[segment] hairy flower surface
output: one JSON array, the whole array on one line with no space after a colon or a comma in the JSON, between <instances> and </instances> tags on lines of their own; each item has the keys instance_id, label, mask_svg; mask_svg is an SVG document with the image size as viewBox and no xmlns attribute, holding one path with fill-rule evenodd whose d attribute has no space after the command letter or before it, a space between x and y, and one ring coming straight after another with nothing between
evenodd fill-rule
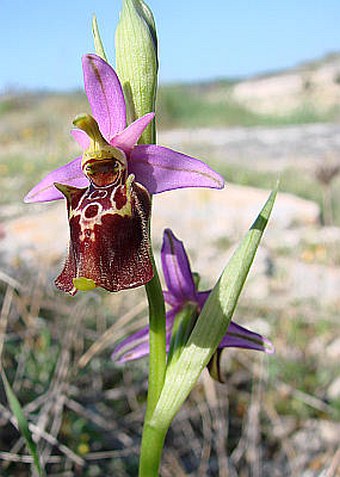
<instances>
[{"instance_id":1,"label":"hairy flower surface","mask_svg":"<svg viewBox=\"0 0 340 477\"><path fill-rule=\"evenodd\" d=\"M66 197L70 229L70 239L69 254L62 272L55 282L61 290L74 294L78 290L86 290L99 286L111 291L117 291L145 284L152 278L153 272L149 252L148 226L150 214L150 195L173 189L187 187L199 187L222 188L224 184L223 178L201 161L164 147L151 144L137 144L142 133L154 118L154 112L149 112L126 127L126 105L121 84L113 68L95 53L83 56L83 69L85 89L91 108L93 116L86 114L77 117L74 122L76 129L70 131L83 150L83 154L67 164L51 172L26 195L25 202L47 202Z\"/></svg>"},{"instance_id":2,"label":"hairy flower surface","mask_svg":"<svg viewBox=\"0 0 340 477\"><path fill-rule=\"evenodd\" d=\"M165 280L167 286L167 290L163 292L165 300L170 306L167 316L167 348L169 351L172 332L176 318L181 311L188 307L194 307L195 312L192 316L193 320L188 326L192 329L199 314L209 296L210 291L197 291L197 276L192 273L190 265L183 243L175 237L171 230L167 229L164 233L163 243L161 253L162 267ZM266 353L273 353L273 347L270 341L259 334L251 331L233 322L231 322L225 335L219 345L219 350L228 347L235 347L262 351ZM125 339L117 345L113 353L112 357L121 363L142 358L149 354L149 343L148 338L149 328L146 327ZM213 327L213 315L211 318L211 324Z\"/></svg>"}]
</instances>

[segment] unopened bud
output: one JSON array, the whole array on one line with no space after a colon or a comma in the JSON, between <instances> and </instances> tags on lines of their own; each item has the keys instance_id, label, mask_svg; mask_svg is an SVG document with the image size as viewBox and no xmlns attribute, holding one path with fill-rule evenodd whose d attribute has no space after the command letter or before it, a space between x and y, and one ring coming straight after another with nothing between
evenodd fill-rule
<instances>
[{"instance_id":1,"label":"unopened bud","mask_svg":"<svg viewBox=\"0 0 340 477\"><path fill-rule=\"evenodd\" d=\"M129 123L147 113L154 111L156 95L158 66L157 53L157 38L153 16L148 6L141 0L123 0L123 6L116 32L116 67L118 75L122 84L127 106L127 114ZM151 143L155 141L154 132L154 125L152 122L144 132L140 142L145 143Z\"/></svg>"}]
</instances>

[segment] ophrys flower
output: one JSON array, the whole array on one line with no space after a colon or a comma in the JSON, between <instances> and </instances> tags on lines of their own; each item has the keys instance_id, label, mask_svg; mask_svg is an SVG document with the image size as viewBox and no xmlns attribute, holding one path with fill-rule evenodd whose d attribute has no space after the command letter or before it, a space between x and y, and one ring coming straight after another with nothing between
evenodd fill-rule
<instances>
[{"instance_id":1,"label":"ophrys flower","mask_svg":"<svg viewBox=\"0 0 340 477\"><path fill-rule=\"evenodd\" d=\"M56 200L65 196L67 200L70 228L70 241L69 254L63 271L56 281L58 288L73 294L79 289L87 289L100 286L110 291L116 291L145 284L152 278L153 274L149 253L148 225L150 212L150 195L181 187L201 187L222 188L224 183L223 178L201 161L165 147L156 145L137 144L139 138L154 116L153 112L149 112L126 127L126 108L123 91L117 75L111 66L97 55L90 54L83 57L84 84L93 115L81 115L73 122L77 129L72 130L72 134L83 149L83 155L50 173L26 195L25 202L42 202Z\"/></svg>"},{"instance_id":2,"label":"ophrys flower","mask_svg":"<svg viewBox=\"0 0 340 477\"><path fill-rule=\"evenodd\" d=\"M184 331L187 339L194 326L200 312L209 296L210 291L198 291L198 275L192 273L188 257L182 242L175 237L171 230L167 229L164 233L161 255L163 273L167 289L164 293L165 300L170 307L167 313L167 349L170 349L173 332L177 317L181 318L181 312L187 308L189 312L189 318ZM227 347L233 347L263 351L267 353L273 353L273 347L270 341L259 334L245 328L232 321L229 326L227 331L220 343L218 349L221 350ZM146 327L126 338L116 346L112 356L121 363L142 358L148 354L149 350L148 333L150 329ZM214 318L212 315L211 322L213 327Z\"/></svg>"}]
</instances>

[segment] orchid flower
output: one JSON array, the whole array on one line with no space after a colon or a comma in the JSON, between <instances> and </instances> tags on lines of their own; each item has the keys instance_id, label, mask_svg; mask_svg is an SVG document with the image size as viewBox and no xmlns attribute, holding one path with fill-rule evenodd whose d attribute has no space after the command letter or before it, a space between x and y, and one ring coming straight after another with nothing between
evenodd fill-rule
<instances>
[{"instance_id":1,"label":"orchid flower","mask_svg":"<svg viewBox=\"0 0 340 477\"><path fill-rule=\"evenodd\" d=\"M85 89L91 108L93 116L86 114L77 117L74 122L76 129L70 131L83 150L83 154L67 164L51 172L26 195L25 202L48 202L66 197L70 228L70 241L69 254L62 272L56 281L57 288L75 295L77 290L86 290L100 286L112 292L138 286L146 283L154 276L149 253L150 247L148 229L150 213L150 195L177 188L194 187L222 188L224 184L223 178L201 161L162 146L137 143L144 130L154 118L154 112L149 112L126 127L126 107L122 87L113 68L96 54L88 54L82 59Z\"/></svg>"},{"instance_id":2,"label":"orchid flower","mask_svg":"<svg viewBox=\"0 0 340 477\"><path fill-rule=\"evenodd\" d=\"M223 178L200 160L191 157L162 146L154 145L136 145L142 133L156 115L152 112L146 114L126 127L126 107L122 87L116 74L112 67L96 54L88 54L83 57L82 61L85 89L94 118L103 137L113 147L123 153L127 160L128 174L134 174L136 181L144 186L150 194L154 194L179 188L194 187L223 188L224 184ZM63 194L53 186L55 182L80 187L87 187L89 182L86 172L81 167L82 157L80 156L74 160L50 173L26 195L25 202L47 202L63 198ZM70 132L85 152L89 146L90 142L87 131L76 129Z\"/></svg>"},{"instance_id":3,"label":"orchid flower","mask_svg":"<svg viewBox=\"0 0 340 477\"><path fill-rule=\"evenodd\" d=\"M182 242L175 237L171 230L166 229L164 233L161 255L162 267L167 290L163 292L165 301L170 307L167 313L167 348L169 352L175 321L180 312L186 307L194 305L193 322L189 324L192 329L199 314L208 298L211 291L198 291L197 274L192 273L188 257ZM262 351L266 353L274 353L274 348L270 341L259 334L251 331L237 324L232 321L225 335L219 344L218 351L228 347L234 347ZM121 363L139 359L148 355L149 351L149 327L146 327L121 341L115 348L111 357Z\"/></svg>"}]
</instances>

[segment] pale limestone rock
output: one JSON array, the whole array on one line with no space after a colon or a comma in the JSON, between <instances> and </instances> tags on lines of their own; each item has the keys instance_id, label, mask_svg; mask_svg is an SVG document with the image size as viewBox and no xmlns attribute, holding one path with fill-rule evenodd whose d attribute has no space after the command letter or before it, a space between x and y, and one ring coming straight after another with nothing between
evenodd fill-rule
<instances>
[{"instance_id":1,"label":"pale limestone rock","mask_svg":"<svg viewBox=\"0 0 340 477\"><path fill-rule=\"evenodd\" d=\"M332 400L339 399L340 397L340 376L334 380L328 388L327 392L328 398ZM338 430L340 433L340 428Z\"/></svg>"}]
</instances>

